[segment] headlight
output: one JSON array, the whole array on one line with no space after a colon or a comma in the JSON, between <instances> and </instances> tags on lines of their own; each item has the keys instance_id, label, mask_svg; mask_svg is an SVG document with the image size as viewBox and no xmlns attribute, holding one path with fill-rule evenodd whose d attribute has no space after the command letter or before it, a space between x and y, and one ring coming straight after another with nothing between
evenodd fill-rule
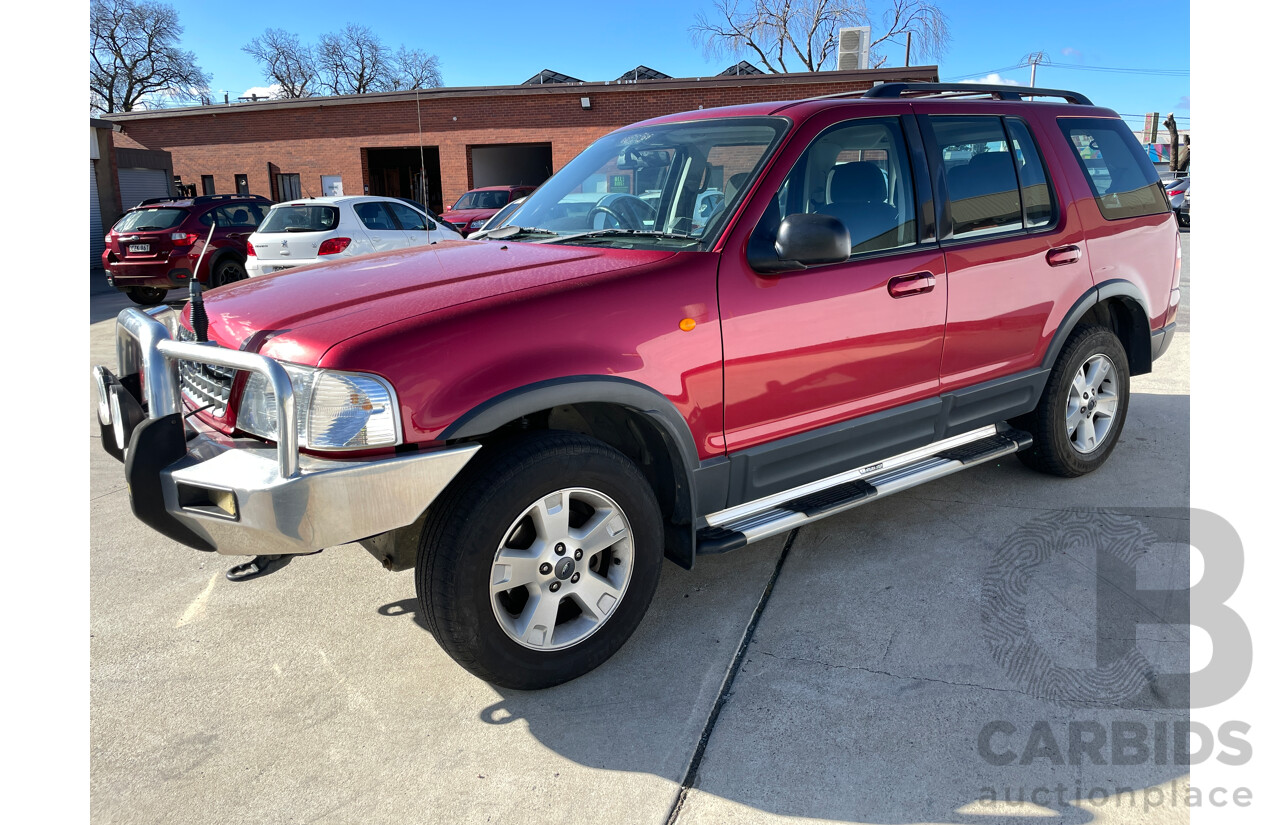
<instances>
[{"instance_id":1,"label":"headlight","mask_svg":"<svg viewBox=\"0 0 1280 825\"><path fill-rule=\"evenodd\" d=\"M469 228L473 229L477 229L484 225L487 222L488 218L479 218L470 222Z\"/></svg>"},{"instance_id":2,"label":"headlight","mask_svg":"<svg viewBox=\"0 0 1280 825\"><path fill-rule=\"evenodd\" d=\"M317 450L360 449L400 444L396 397L393 388L383 379L369 374L340 372L282 363L293 384L296 404L299 446ZM270 440L277 440L276 401L268 380L258 373L251 373L245 386L238 411L237 424L240 429Z\"/></svg>"}]
</instances>

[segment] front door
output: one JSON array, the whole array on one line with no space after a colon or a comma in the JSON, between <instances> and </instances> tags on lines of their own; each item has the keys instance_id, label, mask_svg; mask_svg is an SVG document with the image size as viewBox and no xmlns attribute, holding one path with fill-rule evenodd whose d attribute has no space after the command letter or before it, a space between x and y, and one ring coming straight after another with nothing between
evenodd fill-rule
<instances>
[{"instance_id":1,"label":"front door","mask_svg":"<svg viewBox=\"0 0 1280 825\"><path fill-rule=\"evenodd\" d=\"M872 104L858 103L855 110L868 116L849 120L848 109L818 116L800 128L758 187L727 242L720 270L720 296L725 358L725 440L732 461L738 462L731 499L749 500L933 441L947 296L947 270L923 207L932 208L923 157L913 123ZM771 249L782 217L800 213L823 213L837 218L850 230L852 254L846 261L777 274L762 273L752 266L748 249Z\"/></svg>"}]
</instances>

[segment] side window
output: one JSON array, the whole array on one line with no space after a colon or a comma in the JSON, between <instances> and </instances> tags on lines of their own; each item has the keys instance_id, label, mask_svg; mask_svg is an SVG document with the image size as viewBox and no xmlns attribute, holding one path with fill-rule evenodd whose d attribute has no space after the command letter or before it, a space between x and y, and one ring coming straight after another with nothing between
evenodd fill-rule
<instances>
[{"instance_id":1,"label":"side window","mask_svg":"<svg viewBox=\"0 0 1280 825\"><path fill-rule=\"evenodd\" d=\"M399 221L401 229L413 231L426 231L426 227L423 216L407 205L396 203L387 204Z\"/></svg>"},{"instance_id":2,"label":"side window","mask_svg":"<svg viewBox=\"0 0 1280 825\"><path fill-rule=\"evenodd\" d=\"M1057 123L1071 144L1104 218L1112 220L1157 214L1169 211L1168 202L1155 169L1135 137L1121 120L1097 118L1060 118Z\"/></svg>"},{"instance_id":3,"label":"side window","mask_svg":"<svg viewBox=\"0 0 1280 825\"><path fill-rule=\"evenodd\" d=\"M1022 211L1014 159L999 117L930 116L929 120L941 154L949 194L954 237L958 239L976 237L1023 228Z\"/></svg>"},{"instance_id":4,"label":"side window","mask_svg":"<svg viewBox=\"0 0 1280 825\"><path fill-rule=\"evenodd\" d=\"M838 219L849 229L853 254L881 251L914 245L917 241L916 212L908 153L900 122L897 118L867 118L834 126L814 139L785 180L777 195L780 211L778 220L795 213L823 213Z\"/></svg>"},{"instance_id":5,"label":"side window","mask_svg":"<svg viewBox=\"0 0 1280 825\"><path fill-rule=\"evenodd\" d=\"M1054 199L1043 162L1025 121L1014 118L1006 118L1005 123L1012 141L1023 203L1025 225L1029 230L1050 225L1054 220Z\"/></svg>"},{"instance_id":6,"label":"side window","mask_svg":"<svg viewBox=\"0 0 1280 825\"><path fill-rule=\"evenodd\" d=\"M371 230L395 230L396 226L381 202L364 202L355 204L354 210L365 227Z\"/></svg>"}]
</instances>

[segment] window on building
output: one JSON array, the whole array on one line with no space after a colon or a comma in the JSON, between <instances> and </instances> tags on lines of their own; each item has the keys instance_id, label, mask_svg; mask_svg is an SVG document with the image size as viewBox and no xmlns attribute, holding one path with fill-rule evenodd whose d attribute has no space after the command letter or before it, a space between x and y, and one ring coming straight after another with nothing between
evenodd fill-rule
<instances>
[{"instance_id":1,"label":"window on building","mask_svg":"<svg viewBox=\"0 0 1280 825\"><path fill-rule=\"evenodd\" d=\"M276 201L283 201L301 198L302 194L299 174L276 174Z\"/></svg>"},{"instance_id":2,"label":"window on building","mask_svg":"<svg viewBox=\"0 0 1280 825\"><path fill-rule=\"evenodd\" d=\"M236 193L240 195L248 195L250 194L247 174L236 174L235 179Z\"/></svg>"},{"instance_id":3,"label":"window on building","mask_svg":"<svg viewBox=\"0 0 1280 825\"><path fill-rule=\"evenodd\" d=\"M1169 210L1167 198L1153 165L1129 128L1121 120L1094 118L1059 118L1059 126L1076 151L1077 159L1085 173L1095 199L1104 218L1112 220L1162 213Z\"/></svg>"},{"instance_id":4,"label":"window on building","mask_svg":"<svg viewBox=\"0 0 1280 825\"><path fill-rule=\"evenodd\" d=\"M815 138L793 168L778 193L781 217L799 213L820 213L838 218L849 229L853 254L880 251L914 245L917 239L912 177L904 136L898 118L868 118L837 125ZM731 176L725 186L735 184Z\"/></svg>"},{"instance_id":5,"label":"window on building","mask_svg":"<svg viewBox=\"0 0 1280 825\"><path fill-rule=\"evenodd\" d=\"M204 195L212 195L216 194L214 179L214 176L210 175L201 175L202 193Z\"/></svg>"}]
</instances>

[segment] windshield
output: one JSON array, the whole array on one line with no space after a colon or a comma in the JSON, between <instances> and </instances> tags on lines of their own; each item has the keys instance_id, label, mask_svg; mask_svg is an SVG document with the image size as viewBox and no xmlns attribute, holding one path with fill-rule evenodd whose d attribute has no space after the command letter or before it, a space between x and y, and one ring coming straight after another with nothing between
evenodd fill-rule
<instances>
[{"instance_id":1,"label":"windshield","mask_svg":"<svg viewBox=\"0 0 1280 825\"><path fill-rule=\"evenodd\" d=\"M640 127L608 135L593 144L534 192L511 221L531 235L541 233L551 242L604 244L637 248L691 248L713 242L786 128L787 121L781 118L724 118Z\"/></svg>"},{"instance_id":2,"label":"windshield","mask_svg":"<svg viewBox=\"0 0 1280 825\"><path fill-rule=\"evenodd\" d=\"M269 233L327 231L337 227L340 213L336 207L325 205L314 205L292 204L273 207L257 231L261 233Z\"/></svg>"},{"instance_id":3,"label":"windshield","mask_svg":"<svg viewBox=\"0 0 1280 825\"><path fill-rule=\"evenodd\" d=\"M127 212L113 227L113 232L120 233L169 229L181 223L187 215L187 210L179 208L148 208Z\"/></svg>"},{"instance_id":4,"label":"windshield","mask_svg":"<svg viewBox=\"0 0 1280 825\"><path fill-rule=\"evenodd\" d=\"M474 209L498 209L507 204L510 197L510 192L505 190L490 190L488 191L473 191L465 193L452 208L455 211Z\"/></svg>"}]
</instances>

